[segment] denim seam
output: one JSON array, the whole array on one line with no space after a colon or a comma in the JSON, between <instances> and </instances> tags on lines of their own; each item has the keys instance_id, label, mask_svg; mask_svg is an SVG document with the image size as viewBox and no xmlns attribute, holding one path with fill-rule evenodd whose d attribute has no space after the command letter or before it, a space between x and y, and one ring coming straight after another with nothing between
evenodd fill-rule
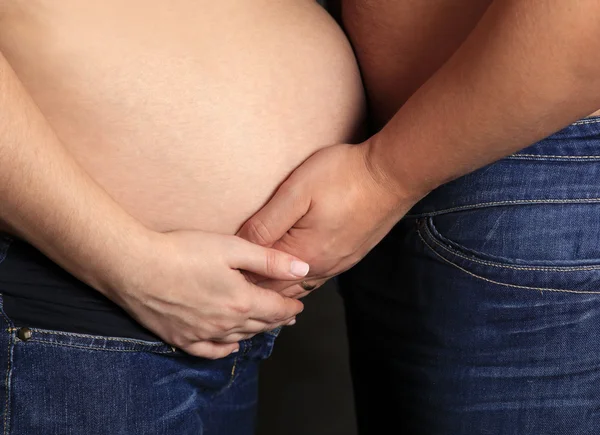
<instances>
[{"instance_id":1,"label":"denim seam","mask_svg":"<svg viewBox=\"0 0 600 435\"><path fill-rule=\"evenodd\" d=\"M510 156L511 158L523 156L528 157L547 157L551 158L572 159L595 159L600 158L600 155L595 155L573 156L565 156L557 155L535 154L527 154L523 153L525 154L517 154Z\"/></svg>"},{"instance_id":2,"label":"denim seam","mask_svg":"<svg viewBox=\"0 0 600 435\"><path fill-rule=\"evenodd\" d=\"M76 345L56 342L47 340L35 339L31 338L26 341L26 343L42 343L51 345L57 347L69 347L87 350L109 351L114 352L152 352L162 354L170 354L172 351L162 351L151 349L115 349L107 348L92 346ZM25 341L22 342L25 343Z\"/></svg>"},{"instance_id":3,"label":"denim seam","mask_svg":"<svg viewBox=\"0 0 600 435\"><path fill-rule=\"evenodd\" d=\"M7 435L10 429L10 393L11 381L14 341L13 342L15 334L13 333L11 328L12 322L4 312L2 295L0 293L0 313L8 325L7 331L9 334L7 354L7 366L5 378L5 410L3 418L4 435ZM5 253L9 250L6 248ZM11 240L9 239L9 245Z\"/></svg>"},{"instance_id":4,"label":"denim seam","mask_svg":"<svg viewBox=\"0 0 600 435\"><path fill-rule=\"evenodd\" d=\"M67 332L61 331L55 331L43 330L35 328L28 328L32 331L40 334L53 335L61 335L63 336L80 338L102 340L108 340L116 342L130 343L142 346L155 346L153 347L169 346L168 344L161 342L154 342L124 338L116 337L93 335L74 333ZM17 328L13 328L16 330Z\"/></svg>"},{"instance_id":5,"label":"denim seam","mask_svg":"<svg viewBox=\"0 0 600 435\"><path fill-rule=\"evenodd\" d=\"M5 401L4 424L4 435L7 435L9 431L10 419L10 380L12 369L12 354L13 334L11 333L9 334L7 354L8 357L7 362L7 366L5 380Z\"/></svg>"},{"instance_id":6,"label":"denim seam","mask_svg":"<svg viewBox=\"0 0 600 435\"><path fill-rule=\"evenodd\" d=\"M600 155L578 156L564 156L556 155L534 154L517 154L506 157L507 159L520 160L569 160L590 161L594 161L600 160Z\"/></svg>"},{"instance_id":7,"label":"denim seam","mask_svg":"<svg viewBox=\"0 0 600 435\"><path fill-rule=\"evenodd\" d=\"M595 118L593 119L587 119L577 121L572 124L573 125L580 125L589 124L600 123L600 118Z\"/></svg>"},{"instance_id":8,"label":"denim seam","mask_svg":"<svg viewBox=\"0 0 600 435\"><path fill-rule=\"evenodd\" d=\"M214 396L214 398L218 397L221 395L232 386L236 378L238 365L238 362L241 358L238 354L234 359L231 372L230 375L230 379L227 385L220 391Z\"/></svg>"},{"instance_id":9,"label":"denim seam","mask_svg":"<svg viewBox=\"0 0 600 435\"><path fill-rule=\"evenodd\" d=\"M211 396L211 400L213 400L222 395L232 386L235 380L237 372L237 364L241 356L237 355L234 359L234 360L230 374L230 377L228 383L222 388Z\"/></svg>"},{"instance_id":10,"label":"denim seam","mask_svg":"<svg viewBox=\"0 0 600 435\"><path fill-rule=\"evenodd\" d=\"M487 202L471 204L444 209L438 210L436 211L405 215L406 218L414 218L440 215L456 211L462 211L472 209L483 208L506 205L519 205L542 204L559 204L600 203L600 198L581 198L579 199L555 199L533 200L512 200Z\"/></svg>"},{"instance_id":11,"label":"denim seam","mask_svg":"<svg viewBox=\"0 0 600 435\"><path fill-rule=\"evenodd\" d=\"M482 260L475 258L469 257L459 252L452 250L436 239L436 238L426 225L425 228L430 239L437 245L452 255L454 255L469 261L475 262L484 265L494 267L526 271L566 272L570 272L587 271L600 270L600 265L588 266L566 266L562 267L558 266L553 267L547 266L515 266Z\"/></svg>"},{"instance_id":12,"label":"denim seam","mask_svg":"<svg viewBox=\"0 0 600 435\"><path fill-rule=\"evenodd\" d=\"M471 272L446 258L440 254L431 246L427 242L423 237L420 231L417 231L420 239L432 252L444 261L467 274L475 278L497 285L526 290L530 290L547 291L561 293L586 294L600 294L600 291L593 291L577 290L534 287L505 283L489 279Z\"/></svg>"}]
</instances>

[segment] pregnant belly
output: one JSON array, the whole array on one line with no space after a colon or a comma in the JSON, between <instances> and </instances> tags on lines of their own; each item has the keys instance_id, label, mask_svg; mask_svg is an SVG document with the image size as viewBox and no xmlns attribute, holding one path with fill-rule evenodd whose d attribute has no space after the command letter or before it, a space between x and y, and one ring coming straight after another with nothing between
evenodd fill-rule
<instances>
[{"instance_id":1,"label":"pregnant belly","mask_svg":"<svg viewBox=\"0 0 600 435\"><path fill-rule=\"evenodd\" d=\"M234 233L245 220L263 205L290 172L312 153L329 144L355 141L363 118L364 102L359 72L351 49L341 30L320 6L309 0L268 1L264 0L180 0L169 2L154 0L110 0L99 2L32 0L25 2L8 0L0 5L0 48L56 132L76 159L126 210L152 228L161 231L185 228Z\"/></svg>"}]
</instances>

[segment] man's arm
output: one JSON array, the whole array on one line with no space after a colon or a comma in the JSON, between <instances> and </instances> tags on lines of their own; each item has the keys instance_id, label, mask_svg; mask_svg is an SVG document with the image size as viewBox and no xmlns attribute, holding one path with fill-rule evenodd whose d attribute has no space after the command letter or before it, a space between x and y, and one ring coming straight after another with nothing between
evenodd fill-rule
<instances>
[{"instance_id":1,"label":"man's arm","mask_svg":"<svg viewBox=\"0 0 600 435\"><path fill-rule=\"evenodd\" d=\"M289 255L259 247L235 237L194 231L180 231L163 234L150 231L120 207L77 163L64 147L22 85L4 57L0 54L0 220L10 232L27 240L64 268L124 307L141 323L169 343L198 356L213 358L225 356L238 348L237 341L287 323L302 309L303 304L250 284L237 269L295 280L308 272L308 266Z\"/></svg>"},{"instance_id":2,"label":"man's arm","mask_svg":"<svg viewBox=\"0 0 600 435\"><path fill-rule=\"evenodd\" d=\"M343 272L365 256L417 201L435 187L521 149L599 108L600 100L600 3L594 0L569 1L557 0L497 0L489 7L473 31L452 57L421 87L414 93L380 132L359 146L338 145L318 152L292 173L269 203L242 227L240 234L251 241L274 247L299 256L311 264L311 277L316 280ZM284 294L303 296L306 292L296 285ZM268 287L281 288L286 283L262 283Z\"/></svg>"},{"instance_id":3,"label":"man's arm","mask_svg":"<svg viewBox=\"0 0 600 435\"><path fill-rule=\"evenodd\" d=\"M380 133L370 139L368 160L376 175L403 195L417 197L442 184L523 148L576 120L600 109L600 3L594 0L569 1L555 0L505 0L494 2L465 42L445 65L412 96Z\"/></svg>"}]
</instances>

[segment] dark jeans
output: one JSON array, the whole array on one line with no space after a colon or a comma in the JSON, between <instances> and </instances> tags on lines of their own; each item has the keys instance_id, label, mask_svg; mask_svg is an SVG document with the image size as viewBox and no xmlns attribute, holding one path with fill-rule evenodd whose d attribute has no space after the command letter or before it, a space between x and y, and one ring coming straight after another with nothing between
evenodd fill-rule
<instances>
[{"instance_id":1,"label":"dark jeans","mask_svg":"<svg viewBox=\"0 0 600 435\"><path fill-rule=\"evenodd\" d=\"M360 434L455 435L501 434L505 435L600 434L600 214L600 117L582 120L514 155L439 188L421 201L359 265L340 277L339 284L346 304L351 354L351 362Z\"/></svg>"},{"instance_id":2,"label":"dark jeans","mask_svg":"<svg viewBox=\"0 0 600 435\"><path fill-rule=\"evenodd\" d=\"M0 404L3 434L20 435L192 435L249 435L254 434L259 362L271 354L277 331L261 334L240 343L240 351L226 358L214 361L190 356L161 342L59 331L30 327L16 327L2 308L2 298L0 294L0 368L3 380L0 384ZM10 249L10 238L0 236L0 263Z\"/></svg>"}]
</instances>

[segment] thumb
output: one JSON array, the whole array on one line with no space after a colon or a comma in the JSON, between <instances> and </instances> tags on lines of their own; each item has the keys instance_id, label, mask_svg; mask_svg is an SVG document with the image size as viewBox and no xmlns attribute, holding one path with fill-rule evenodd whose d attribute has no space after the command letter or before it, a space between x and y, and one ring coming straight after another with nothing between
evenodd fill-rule
<instances>
[{"instance_id":1,"label":"thumb","mask_svg":"<svg viewBox=\"0 0 600 435\"><path fill-rule=\"evenodd\" d=\"M238 238L239 242L238 245L234 250L230 251L229 266L235 269L239 269L257 274L263 277L279 280L297 280L301 279L307 275L309 270L309 265L296 257L281 251L270 248L263 247Z\"/></svg>"},{"instance_id":2,"label":"thumb","mask_svg":"<svg viewBox=\"0 0 600 435\"><path fill-rule=\"evenodd\" d=\"M308 211L310 207L311 199L309 195L301 195L292 187L291 179L280 187L270 201L244 224L238 232L238 236L251 242L263 246L271 246L278 240L302 218Z\"/></svg>"}]
</instances>

